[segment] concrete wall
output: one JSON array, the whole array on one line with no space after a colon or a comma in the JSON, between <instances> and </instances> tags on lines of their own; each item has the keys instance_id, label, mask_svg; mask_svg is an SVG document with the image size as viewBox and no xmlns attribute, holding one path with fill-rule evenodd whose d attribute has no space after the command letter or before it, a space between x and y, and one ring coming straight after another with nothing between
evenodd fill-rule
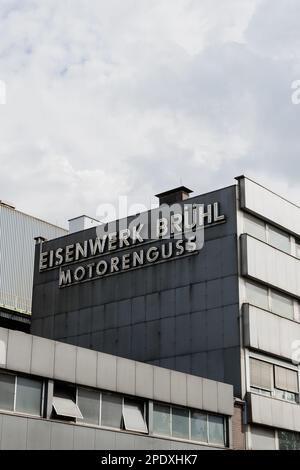
<instances>
[{"instance_id":1,"label":"concrete wall","mask_svg":"<svg viewBox=\"0 0 300 470\"><path fill-rule=\"evenodd\" d=\"M100 351L154 364L184 372L234 384L236 396L240 394L240 351L237 248L236 231L236 186L224 189L190 199L194 203L212 203L218 200L222 211L227 217L226 223L205 228L205 245L199 254L88 282L61 289L58 288L58 269L39 274L37 255L35 268L33 298L32 333ZM95 228L43 244L43 250L53 249L95 236Z\"/></svg>"}]
</instances>

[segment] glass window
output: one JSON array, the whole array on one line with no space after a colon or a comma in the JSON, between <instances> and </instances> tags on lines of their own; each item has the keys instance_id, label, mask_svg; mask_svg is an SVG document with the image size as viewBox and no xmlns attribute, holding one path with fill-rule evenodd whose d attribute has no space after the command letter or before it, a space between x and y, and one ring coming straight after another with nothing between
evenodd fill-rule
<instances>
[{"instance_id":1,"label":"glass window","mask_svg":"<svg viewBox=\"0 0 300 470\"><path fill-rule=\"evenodd\" d=\"M122 420L122 397L114 394L108 393L102 393L101 419L101 425L109 427L112 427L120 429Z\"/></svg>"},{"instance_id":2,"label":"glass window","mask_svg":"<svg viewBox=\"0 0 300 470\"><path fill-rule=\"evenodd\" d=\"M271 390L273 387L273 365L269 363L259 360L250 357L250 376L251 386L260 389L264 389Z\"/></svg>"},{"instance_id":3,"label":"glass window","mask_svg":"<svg viewBox=\"0 0 300 470\"><path fill-rule=\"evenodd\" d=\"M144 433L148 433L148 429L144 417L144 403L140 402L132 401L134 400L125 399L124 402L123 413L124 425L125 429L131 431Z\"/></svg>"},{"instance_id":4,"label":"glass window","mask_svg":"<svg viewBox=\"0 0 300 470\"><path fill-rule=\"evenodd\" d=\"M224 421L224 418L219 416L209 415L208 417L209 439L209 443L217 444L220 445L224 445L225 443Z\"/></svg>"},{"instance_id":5,"label":"glass window","mask_svg":"<svg viewBox=\"0 0 300 470\"><path fill-rule=\"evenodd\" d=\"M15 410L14 409L14 403L15 383L15 376L13 375L6 374L0 373L0 409L11 411Z\"/></svg>"},{"instance_id":6,"label":"glass window","mask_svg":"<svg viewBox=\"0 0 300 470\"><path fill-rule=\"evenodd\" d=\"M283 316L287 318L293 319L294 317L294 313L293 300L292 298L276 292L275 291L271 291L271 308L273 312Z\"/></svg>"},{"instance_id":7,"label":"glass window","mask_svg":"<svg viewBox=\"0 0 300 470\"><path fill-rule=\"evenodd\" d=\"M191 439L196 441L207 442L208 440L207 418L207 414L205 413L197 412L195 411L191 413Z\"/></svg>"},{"instance_id":8,"label":"glass window","mask_svg":"<svg viewBox=\"0 0 300 470\"><path fill-rule=\"evenodd\" d=\"M266 226L264 222L248 214L244 214L244 232L248 234L263 241L266 241Z\"/></svg>"},{"instance_id":9,"label":"glass window","mask_svg":"<svg viewBox=\"0 0 300 470\"><path fill-rule=\"evenodd\" d=\"M41 416L42 392L42 383L41 381L28 378L24 377L17 377L16 407L16 411Z\"/></svg>"},{"instance_id":10,"label":"glass window","mask_svg":"<svg viewBox=\"0 0 300 470\"><path fill-rule=\"evenodd\" d=\"M279 449L282 450L300 450L300 434L288 431L278 431Z\"/></svg>"},{"instance_id":11,"label":"glass window","mask_svg":"<svg viewBox=\"0 0 300 470\"><path fill-rule=\"evenodd\" d=\"M268 292L268 288L256 284L251 282L247 282L246 285L246 302L250 304L254 305L267 310L269 309Z\"/></svg>"},{"instance_id":12,"label":"glass window","mask_svg":"<svg viewBox=\"0 0 300 470\"><path fill-rule=\"evenodd\" d=\"M81 422L92 424L99 425L100 400L100 392L92 390L88 390L84 388L78 388L78 397L77 401L78 405L83 417L83 421Z\"/></svg>"},{"instance_id":13,"label":"glass window","mask_svg":"<svg viewBox=\"0 0 300 470\"><path fill-rule=\"evenodd\" d=\"M291 251L290 239L289 235L284 232L283 231L271 226L269 226L268 230L269 234L269 238L268 240L269 244L279 249L288 253L292 252Z\"/></svg>"},{"instance_id":14,"label":"glass window","mask_svg":"<svg viewBox=\"0 0 300 470\"><path fill-rule=\"evenodd\" d=\"M172 436L184 439L189 439L189 410L181 408L177 408L173 407L172 410Z\"/></svg>"},{"instance_id":15,"label":"glass window","mask_svg":"<svg viewBox=\"0 0 300 470\"><path fill-rule=\"evenodd\" d=\"M295 370L293 370L278 366L275 366L275 387L281 390L282 390L294 393L298 393L298 372Z\"/></svg>"},{"instance_id":16,"label":"glass window","mask_svg":"<svg viewBox=\"0 0 300 470\"><path fill-rule=\"evenodd\" d=\"M170 435L171 431L170 426L170 407L165 405L155 404L153 406L153 429L155 433L165 435Z\"/></svg>"}]
</instances>

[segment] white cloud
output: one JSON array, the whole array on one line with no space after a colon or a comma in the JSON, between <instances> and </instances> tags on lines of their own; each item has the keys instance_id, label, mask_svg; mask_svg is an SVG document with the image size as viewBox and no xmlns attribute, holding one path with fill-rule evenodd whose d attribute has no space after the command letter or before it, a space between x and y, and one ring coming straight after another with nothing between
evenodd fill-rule
<instances>
[{"instance_id":1,"label":"white cloud","mask_svg":"<svg viewBox=\"0 0 300 470\"><path fill-rule=\"evenodd\" d=\"M84 213L94 215L100 202L112 202L119 194L128 194L132 201L149 204L152 194L183 182L199 192L233 182L233 176L247 172L285 189L296 183L299 166L298 124L300 117L300 107L291 104L291 81L300 78L298 56L300 35L295 27L298 8L296 1L281 2L262 0L204 0L88 0L1 1L0 10L0 78L7 83L7 104L0 107L0 198L14 201L19 207L62 224L68 218ZM292 190L290 196L297 196L297 190Z\"/></svg>"}]
</instances>

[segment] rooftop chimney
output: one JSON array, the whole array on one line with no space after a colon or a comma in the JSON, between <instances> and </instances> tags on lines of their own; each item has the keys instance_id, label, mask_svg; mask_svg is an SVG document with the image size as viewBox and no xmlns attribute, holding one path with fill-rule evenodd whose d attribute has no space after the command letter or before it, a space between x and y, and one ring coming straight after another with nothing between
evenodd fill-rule
<instances>
[{"instance_id":1,"label":"rooftop chimney","mask_svg":"<svg viewBox=\"0 0 300 470\"><path fill-rule=\"evenodd\" d=\"M183 201L189 198L189 194L193 192L193 191L184 186L181 186L176 188L154 195L159 198L159 205L166 204L172 204Z\"/></svg>"}]
</instances>

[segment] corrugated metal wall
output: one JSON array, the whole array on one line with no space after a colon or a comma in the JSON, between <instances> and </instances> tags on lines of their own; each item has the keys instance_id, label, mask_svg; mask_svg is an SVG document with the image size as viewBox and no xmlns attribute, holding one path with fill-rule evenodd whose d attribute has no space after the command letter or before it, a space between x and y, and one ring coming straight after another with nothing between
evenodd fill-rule
<instances>
[{"instance_id":1,"label":"corrugated metal wall","mask_svg":"<svg viewBox=\"0 0 300 470\"><path fill-rule=\"evenodd\" d=\"M61 228L28 215L6 206L0 204L0 306L14 309L23 312L30 313L31 309L34 257L34 248L35 244L34 237L41 236L47 239L53 239L64 235L68 232Z\"/></svg>"}]
</instances>

